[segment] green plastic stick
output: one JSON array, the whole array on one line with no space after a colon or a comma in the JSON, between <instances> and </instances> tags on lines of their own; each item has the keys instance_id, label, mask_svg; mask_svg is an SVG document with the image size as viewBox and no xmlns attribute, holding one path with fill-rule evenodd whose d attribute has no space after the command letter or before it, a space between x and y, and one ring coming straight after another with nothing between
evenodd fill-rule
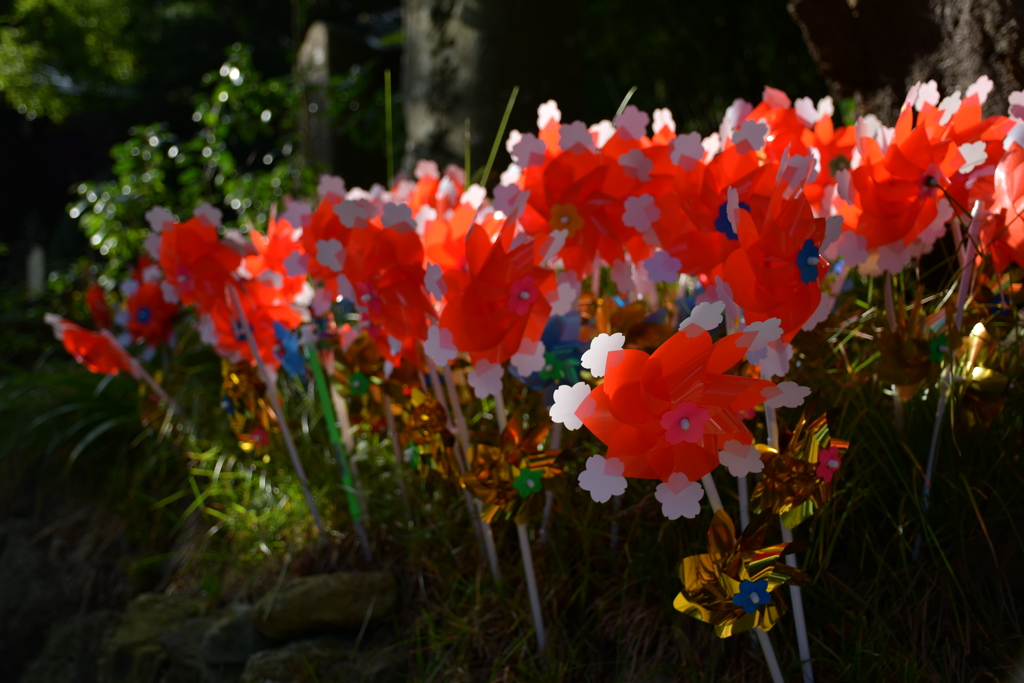
<instances>
[{"instance_id":1,"label":"green plastic stick","mask_svg":"<svg viewBox=\"0 0 1024 683\"><path fill-rule=\"evenodd\" d=\"M330 441L340 470L342 483L351 517L364 552L364 556L367 561L372 560L368 537L363 522L362 511L357 497L346 454L336 422L336 418L327 383L318 355L312 347L305 347L305 353L313 372L317 391L319 395Z\"/></svg>"}]
</instances>

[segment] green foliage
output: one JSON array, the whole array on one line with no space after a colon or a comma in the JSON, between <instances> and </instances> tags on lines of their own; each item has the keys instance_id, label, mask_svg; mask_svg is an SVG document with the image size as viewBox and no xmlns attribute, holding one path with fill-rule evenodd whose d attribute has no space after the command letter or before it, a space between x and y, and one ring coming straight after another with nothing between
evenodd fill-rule
<instances>
[{"instance_id":1,"label":"green foliage","mask_svg":"<svg viewBox=\"0 0 1024 683\"><path fill-rule=\"evenodd\" d=\"M132 16L131 5L123 0L15 0L12 10L0 19L0 89L9 105L30 120L41 116L60 122L74 109L81 93L88 89L110 89L131 83L137 71L135 54L127 44L126 31Z\"/></svg>"},{"instance_id":2,"label":"green foliage","mask_svg":"<svg viewBox=\"0 0 1024 683\"><path fill-rule=\"evenodd\" d=\"M223 208L225 225L265 229L271 206L285 196L308 197L314 194L318 170L306 163L298 151L300 146L297 111L303 99L303 85L292 76L265 79L253 68L251 49L237 44L228 49L226 62L202 78L204 91L195 98L193 120L198 126L189 136L176 134L164 124L132 127L129 138L112 149L114 179L80 183L74 190L80 199L68 206L69 216L78 220L90 243L108 262L100 284L108 284L138 255L149 229L144 214L157 204L188 216L194 206L204 201ZM372 66L355 66L346 75L333 77L326 87L330 105L325 117L336 125L338 131L363 148L374 148L383 142L382 98L371 86ZM359 108L358 100L368 98L380 105Z\"/></svg>"}]
</instances>

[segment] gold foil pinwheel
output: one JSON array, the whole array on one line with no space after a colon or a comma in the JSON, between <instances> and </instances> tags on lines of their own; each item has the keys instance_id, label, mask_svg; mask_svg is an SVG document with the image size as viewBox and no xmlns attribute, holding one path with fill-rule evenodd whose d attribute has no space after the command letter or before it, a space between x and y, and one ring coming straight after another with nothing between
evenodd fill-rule
<instances>
[{"instance_id":1,"label":"gold foil pinwheel","mask_svg":"<svg viewBox=\"0 0 1024 683\"><path fill-rule=\"evenodd\" d=\"M510 417L498 446L476 444L469 449L468 468L461 476L461 484L484 503L480 517L489 524L500 511L507 517L514 517L517 524L526 522L543 508L544 496L537 495L543 490L542 480L553 478L563 472L554 465L561 451L541 451L541 446L551 427L550 423L541 424L525 435L518 417Z\"/></svg>"},{"instance_id":2,"label":"gold foil pinwheel","mask_svg":"<svg viewBox=\"0 0 1024 683\"><path fill-rule=\"evenodd\" d=\"M453 440L447 428L447 415L443 406L433 397L414 387L411 391L408 412L404 414L405 431L408 442L415 447L417 457L416 466L421 476L426 478L433 472L437 472L446 480L457 480L456 470L451 459L451 448ZM398 404L392 404L393 409Z\"/></svg>"},{"instance_id":3,"label":"gold foil pinwheel","mask_svg":"<svg viewBox=\"0 0 1024 683\"><path fill-rule=\"evenodd\" d=\"M724 638L756 627L766 631L771 629L784 614L787 608L778 588L788 583L807 585L806 575L782 561L781 556L788 542L761 548L771 516L766 513L752 520L741 536L737 539L733 522L724 510L715 513L708 531L708 553L684 558L678 571L684 587L674 600L673 607L682 613L714 626L717 636Z\"/></svg>"},{"instance_id":4,"label":"gold foil pinwheel","mask_svg":"<svg viewBox=\"0 0 1024 683\"><path fill-rule=\"evenodd\" d=\"M780 453L770 447L758 445L758 449L770 456L765 463L762 479L757 484L751 496L750 507L755 513L768 512L780 515L783 524L792 530L831 499L833 492L833 477L840 469L850 442L831 437L827 415L823 414L812 422L807 422L806 417L801 417L784 451Z\"/></svg>"},{"instance_id":5,"label":"gold foil pinwheel","mask_svg":"<svg viewBox=\"0 0 1024 683\"><path fill-rule=\"evenodd\" d=\"M955 374L964 380L963 392L961 405L968 425L972 427L979 423L986 425L991 424L999 414L1002 409L1009 380L1006 373L1002 371L1016 354L1007 355L1001 352L998 344L989 334L985 326L977 322L969 335L962 338L962 344L957 355L955 367Z\"/></svg>"},{"instance_id":6,"label":"gold foil pinwheel","mask_svg":"<svg viewBox=\"0 0 1024 683\"><path fill-rule=\"evenodd\" d=\"M227 413L230 426L244 452L254 454L264 452L269 445L273 413L267 405L264 396L266 390L265 386L254 369L246 363L232 364L222 359L222 394L221 407Z\"/></svg>"}]
</instances>

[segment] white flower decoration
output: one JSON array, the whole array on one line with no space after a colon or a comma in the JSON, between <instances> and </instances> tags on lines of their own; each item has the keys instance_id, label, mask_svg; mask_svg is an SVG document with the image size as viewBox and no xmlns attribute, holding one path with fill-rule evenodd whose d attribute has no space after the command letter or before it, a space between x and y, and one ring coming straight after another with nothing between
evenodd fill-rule
<instances>
[{"instance_id":1,"label":"white flower decoration","mask_svg":"<svg viewBox=\"0 0 1024 683\"><path fill-rule=\"evenodd\" d=\"M319 317L325 315L331 308L333 302L333 298L328 290L324 288L318 288L310 304L313 314Z\"/></svg>"},{"instance_id":2,"label":"white flower decoration","mask_svg":"<svg viewBox=\"0 0 1024 683\"><path fill-rule=\"evenodd\" d=\"M674 138L669 144L671 162L685 171L691 171L704 156L706 151L702 143L700 133L692 132Z\"/></svg>"},{"instance_id":3,"label":"white flower decoration","mask_svg":"<svg viewBox=\"0 0 1024 683\"><path fill-rule=\"evenodd\" d=\"M764 357L759 364L760 374L761 378L771 380L774 376L782 377L788 373L791 359L794 353L792 345L784 342L781 339L770 343L766 347Z\"/></svg>"},{"instance_id":4,"label":"white flower decoration","mask_svg":"<svg viewBox=\"0 0 1024 683\"><path fill-rule=\"evenodd\" d=\"M659 133L663 128L667 127L672 133L676 133L676 124L671 110L667 108L658 108L653 111L653 130L655 134Z\"/></svg>"},{"instance_id":5,"label":"white flower decoration","mask_svg":"<svg viewBox=\"0 0 1024 683\"><path fill-rule=\"evenodd\" d=\"M344 265L347 255L341 242L336 239L331 239L327 240L318 240L316 244L316 258L319 263L334 272L339 272L343 270Z\"/></svg>"},{"instance_id":6,"label":"white flower decoration","mask_svg":"<svg viewBox=\"0 0 1024 683\"><path fill-rule=\"evenodd\" d=\"M118 288L122 295L126 298L132 297L138 290L140 286L139 282L137 280L129 278L121 282Z\"/></svg>"},{"instance_id":7,"label":"white flower decoration","mask_svg":"<svg viewBox=\"0 0 1024 683\"><path fill-rule=\"evenodd\" d=\"M965 162L957 171L962 174L968 174L983 163L988 159L985 142L980 140L976 142L962 144L958 148Z\"/></svg>"},{"instance_id":8,"label":"white flower decoration","mask_svg":"<svg viewBox=\"0 0 1024 683\"><path fill-rule=\"evenodd\" d=\"M478 211L487 197L487 189L480 185L475 183L465 189L459 199L459 204L468 204Z\"/></svg>"},{"instance_id":9,"label":"white flower decoration","mask_svg":"<svg viewBox=\"0 0 1024 683\"><path fill-rule=\"evenodd\" d=\"M167 281L165 279L160 285L162 297L165 303L174 304L180 303L180 298L176 287Z\"/></svg>"},{"instance_id":10,"label":"white flower decoration","mask_svg":"<svg viewBox=\"0 0 1024 683\"><path fill-rule=\"evenodd\" d=\"M654 222L660 219L661 212L655 203L654 197L648 193L637 196L627 197L624 203L624 211L622 219L624 224L637 230L642 233L650 230Z\"/></svg>"},{"instance_id":11,"label":"white flower decoration","mask_svg":"<svg viewBox=\"0 0 1024 683\"><path fill-rule=\"evenodd\" d=\"M375 211L373 205L365 199L347 199L334 206L334 212L338 217L343 226L350 228L365 228L367 225L367 221L375 215Z\"/></svg>"},{"instance_id":12,"label":"white flower decoration","mask_svg":"<svg viewBox=\"0 0 1024 683\"><path fill-rule=\"evenodd\" d=\"M339 274L336 279L336 284L340 295L345 299L347 299L353 302L358 306L359 304L355 290L352 284L345 274Z\"/></svg>"},{"instance_id":13,"label":"white flower decoration","mask_svg":"<svg viewBox=\"0 0 1024 683\"><path fill-rule=\"evenodd\" d=\"M467 375L467 382L473 390L476 397L481 398L498 395L502 390L502 378L505 370L501 364L493 364L485 359L480 359Z\"/></svg>"},{"instance_id":14,"label":"white flower decoration","mask_svg":"<svg viewBox=\"0 0 1024 683\"><path fill-rule=\"evenodd\" d=\"M643 182L647 182L650 178L650 173L653 169L653 162L639 149L633 149L628 152L619 156L618 162L622 167L627 176L633 177Z\"/></svg>"},{"instance_id":15,"label":"white flower decoration","mask_svg":"<svg viewBox=\"0 0 1024 683\"><path fill-rule=\"evenodd\" d=\"M155 206L145 213L145 218L151 229L154 233L159 233L164 230L168 223L173 224L175 221L175 216L169 211L161 206Z\"/></svg>"},{"instance_id":16,"label":"white flower decoration","mask_svg":"<svg viewBox=\"0 0 1024 683\"><path fill-rule=\"evenodd\" d=\"M677 472L670 475L668 482L659 484L656 488L655 498L662 504L662 512L665 517L671 520L675 520L681 517L692 519L699 515L701 507L699 502L704 496L704 490L700 483L690 481L684 473Z\"/></svg>"},{"instance_id":17,"label":"white flower decoration","mask_svg":"<svg viewBox=\"0 0 1024 683\"><path fill-rule=\"evenodd\" d=\"M510 359L511 364L521 376L526 377L540 371L545 366L545 355L546 347L542 341L533 341L524 337L518 350Z\"/></svg>"},{"instance_id":18,"label":"white flower decoration","mask_svg":"<svg viewBox=\"0 0 1024 683\"><path fill-rule=\"evenodd\" d=\"M434 263L429 263L426 269L424 283L428 292L433 295L437 301L441 301L446 293L446 284L443 278L443 271L441 267Z\"/></svg>"},{"instance_id":19,"label":"white flower decoration","mask_svg":"<svg viewBox=\"0 0 1024 683\"><path fill-rule=\"evenodd\" d=\"M500 174L499 181L502 186L509 186L515 184L522 177L522 170L520 166L513 162Z\"/></svg>"},{"instance_id":20,"label":"white flower decoration","mask_svg":"<svg viewBox=\"0 0 1024 683\"><path fill-rule=\"evenodd\" d=\"M163 272L160 266L153 264L155 265L150 265L143 269L142 274L142 282L146 283L157 282L163 279Z\"/></svg>"},{"instance_id":21,"label":"white flower decoration","mask_svg":"<svg viewBox=\"0 0 1024 683\"><path fill-rule=\"evenodd\" d=\"M812 128L819 118L818 112L814 105L813 101L808 97L800 97L794 103L794 108L797 116L806 127Z\"/></svg>"},{"instance_id":22,"label":"white flower decoration","mask_svg":"<svg viewBox=\"0 0 1024 683\"><path fill-rule=\"evenodd\" d=\"M565 428L573 431L579 429L583 424L582 420L589 416L594 409L593 400L589 398L590 388L588 384L582 381L572 385L560 385L553 394L554 403L549 410L549 414L553 422L563 424ZM583 412L582 418L578 413Z\"/></svg>"},{"instance_id":23,"label":"white flower decoration","mask_svg":"<svg viewBox=\"0 0 1024 683\"><path fill-rule=\"evenodd\" d=\"M546 145L534 135L531 133L522 134L521 140L513 147L512 154L514 160L524 169L536 165L543 164L545 159Z\"/></svg>"},{"instance_id":24,"label":"white flower decoration","mask_svg":"<svg viewBox=\"0 0 1024 683\"><path fill-rule=\"evenodd\" d=\"M681 262L666 251L656 251L651 257L643 261L642 265L647 274L648 278L653 282L660 282L667 283L676 282L679 278L679 272L682 267Z\"/></svg>"},{"instance_id":25,"label":"white flower decoration","mask_svg":"<svg viewBox=\"0 0 1024 683\"><path fill-rule=\"evenodd\" d=\"M826 223L825 236L818 250L823 253L842 236L843 217L838 215L826 218Z\"/></svg>"},{"instance_id":26,"label":"white flower decoration","mask_svg":"<svg viewBox=\"0 0 1024 683\"><path fill-rule=\"evenodd\" d=\"M822 250L828 259L833 260L838 257L843 259L847 267L855 267L865 262L868 258L867 238L851 231L844 231L834 244L830 245L829 250Z\"/></svg>"},{"instance_id":27,"label":"white flower decoration","mask_svg":"<svg viewBox=\"0 0 1024 683\"><path fill-rule=\"evenodd\" d=\"M296 251L290 253L283 261L286 275L292 277L305 275L308 271L309 257L301 252Z\"/></svg>"},{"instance_id":28,"label":"white flower decoration","mask_svg":"<svg viewBox=\"0 0 1024 683\"><path fill-rule=\"evenodd\" d=\"M762 100L774 109L789 109L792 103L788 95L783 91L769 86L765 86L762 95Z\"/></svg>"},{"instance_id":29,"label":"white flower decoration","mask_svg":"<svg viewBox=\"0 0 1024 683\"><path fill-rule=\"evenodd\" d=\"M781 338L783 332L780 318L772 318L765 321L759 321L748 324L743 330L743 334L737 342L738 347L748 349L746 355L748 361L752 364L759 364L766 356L766 349L769 344Z\"/></svg>"},{"instance_id":30,"label":"white flower decoration","mask_svg":"<svg viewBox=\"0 0 1024 683\"><path fill-rule=\"evenodd\" d=\"M448 364L457 357L458 351L453 341L453 336L450 330L434 325L428 329L427 339L423 344L424 351L433 361L437 365L442 367Z\"/></svg>"},{"instance_id":31,"label":"white flower decoration","mask_svg":"<svg viewBox=\"0 0 1024 683\"><path fill-rule=\"evenodd\" d=\"M556 289L549 294L548 300L551 305L551 314L555 316L560 316L565 315L572 311L578 295L577 289L571 282L561 282Z\"/></svg>"},{"instance_id":32,"label":"white flower decoration","mask_svg":"<svg viewBox=\"0 0 1024 683\"><path fill-rule=\"evenodd\" d=\"M412 210L407 204L387 203L384 207L381 223L386 228L392 229L401 234L405 234L414 231L416 227L416 222L413 217Z\"/></svg>"},{"instance_id":33,"label":"white flower decoration","mask_svg":"<svg viewBox=\"0 0 1024 683\"><path fill-rule=\"evenodd\" d=\"M968 98L975 94L978 95L980 104L984 104L987 100L987 96L991 93L995 86L994 82L986 75L982 75L971 85L967 88L966 95Z\"/></svg>"},{"instance_id":34,"label":"white flower decoration","mask_svg":"<svg viewBox=\"0 0 1024 683\"><path fill-rule=\"evenodd\" d=\"M614 126L621 137L626 140L638 140L645 136L650 122L650 117L647 113L640 110L634 105L628 105L623 112L614 118Z\"/></svg>"},{"instance_id":35,"label":"white flower decoration","mask_svg":"<svg viewBox=\"0 0 1024 683\"><path fill-rule=\"evenodd\" d=\"M801 329L805 331L811 331L819 324L825 321L831 313L837 298L823 293L818 306L806 322L802 325ZM786 373L779 373L780 376Z\"/></svg>"},{"instance_id":36,"label":"white flower decoration","mask_svg":"<svg viewBox=\"0 0 1024 683\"><path fill-rule=\"evenodd\" d=\"M735 440L729 440L723 445L723 450L719 451L720 463L727 468L734 477L741 477L753 473L763 472L764 464L761 460L761 454L754 445L744 444Z\"/></svg>"},{"instance_id":37,"label":"white flower decoration","mask_svg":"<svg viewBox=\"0 0 1024 683\"><path fill-rule=\"evenodd\" d=\"M494 188L493 193L494 197L492 205L495 210L504 213L509 221L514 221L523 213L531 191L525 191L513 184L508 185L499 185Z\"/></svg>"},{"instance_id":38,"label":"white flower decoration","mask_svg":"<svg viewBox=\"0 0 1024 683\"><path fill-rule=\"evenodd\" d=\"M748 120L743 122L739 130L735 131L732 136L732 140L737 149L738 153L745 154L754 151L759 151L763 149L765 145L765 139L769 130L768 124L764 123Z\"/></svg>"},{"instance_id":39,"label":"white flower decoration","mask_svg":"<svg viewBox=\"0 0 1024 683\"><path fill-rule=\"evenodd\" d=\"M414 171L414 177L418 180L428 177L436 179L440 179L440 172L439 167L436 161L422 159L417 162Z\"/></svg>"},{"instance_id":40,"label":"white flower decoration","mask_svg":"<svg viewBox=\"0 0 1024 683\"><path fill-rule=\"evenodd\" d=\"M538 106L537 113L537 126L538 130L543 130L550 121L560 122L562 114L555 99L551 99L546 102Z\"/></svg>"},{"instance_id":41,"label":"white flower decoration","mask_svg":"<svg viewBox=\"0 0 1024 683\"><path fill-rule=\"evenodd\" d=\"M960 90L956 90L953 94L942 99L937 108L943 113L939 120L940 125L944 125L948 124L952 117L960 108L962 103Z\"/></svg>"},{"instance_id":42,"label":"white flower decoration","mask_svg":"<svg viewBox=\"0 0 1024 683\"><path fill-rule=\"evenodd\" d=\"M686 330L687 337L696 337L703 331L712 331L722 324L726 303L722 301L709 302L705 301L696 305L689 317L680 323L678 330L682 331Z\"/></svg>"},{"instance_id":43,"label":"white flower decoration","mask_svg":"<svg viewBox=\"0 0 1024 683\"><path fill-rule=\"evenodd\" d=\"M584 122L578 120L566 125L562 125L559 131L559 148L563 151L577 154L585 152L596 152L597 148L592 135Z\"/></svg>"},{"instance_id":44,"label":"white flower decoration","mask_svg":"<svg viewBox=\"0 0 1024 683\"><path fill-rule=\"evenodd\" d=\"M581 362L582 367L588 369L594 377L603 377L606 371L607 357L610 352L623 350L625 339L623 333L616 333L612 335L601 333L591 341L590 348L582 355Z\"/></svg>"},{"instance_id":45,"label":"white flower decoration","mask_svg":"<svg viewBox=\"0 0 1024 683\"><path fill-rule=\"evenodd\" d=\"M707 137L702 139L701 146L707 156L713 157L719 153L722 149L722 138L718 132L713 132Z\"/></svg>"},{"instance_id":46,"label":"white flower decoration","mask_svg":"<svg viewBox=\"0 0 1024 683\"><path fill-rule=\"evenodd\" d=\"M331 195L333 195L340 199L345 197L346 189L344 180L340 177L326 174L320 176L317 188L317 193L321 198L325 198Z\"/></svg>"},{"instance_id":47,"label":"white flower decoration","mask_svg":"<svg viewBox=\"0 0 1024 683\"><path fill-rule=\"evenodd\" d=\"M603 120L594 124L587 129L592 134L595 146L601 150L605 145L615 134L616 130L611 121Z\"/></svg>"},{"instance_id":48,"label":"white flower decoration","mask_svg":"<svg viewBox=\"0 0 1024 683\"><path fill-rule=\"evenodd\" d=\"M790 381L784 381L773 387L767 387L763 389L761 394L764 399L764 404L769 407L776 408L786 407L793 408L800 406L811 392L810 388L802 386Z\"/></svg>"},{"instance_id":49,"label":"white flower decoration","mask_svg":"<svg viewBox=\"0 0 1024 683\"><path fill-rule=\"evenodd\" d=\"M940 98L939 90L935 80L931 80L926 83L914 85L917 90L917 95L914 102L914 107L916 111L921 111L926 103L934 106L938 105Z\"/></svg>"},{"instance_id":50,"label":"white flower decoration","mask_svg":"<svg viewBox=\"0 0 1024 683\"><path fill-rule=\"evenodd\" d=\"M587 459L585 471L581 472L578 478L578 482L581 488L589 493L593 501L600 503L606 503L614 496L623 494L627 487L627 480L622 474L625 468L624 463L617 458L606 459L599 455L593 455Z\"/></svg>"},{"instance_id":51,"label":"white flower decoration","mask_svg":"<svg viewBox=\"0 0 1024 683\"><path fill-rule=\"evenodd\" d=\"M158 261L160 257L160 250L162 242L162 238L160 234L155 232L151 232L147 236L144 242L144 248L147 254L153 259Z\"/></svg>"},{"instance_id":52,"label":"white flower decoration","mask_svg":"<svg viewBox=\"0 0 1024 683\"><path fill-rule=\"evenodd\" d=\"M193 213L194 217L198 217L212 227L219 227L221 224L223 213L218 209L206 202L201 202L195 209Z\"/></svg>"}]
</instances>

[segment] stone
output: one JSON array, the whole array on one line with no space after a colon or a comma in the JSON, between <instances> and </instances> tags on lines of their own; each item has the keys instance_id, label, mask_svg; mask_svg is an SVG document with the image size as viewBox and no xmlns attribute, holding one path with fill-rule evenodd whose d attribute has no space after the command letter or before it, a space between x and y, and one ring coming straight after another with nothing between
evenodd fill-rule
<instances>
[{"instance_id":1,"label":"stone","mask_svg":"<svg viewBox=\"0 0 1024 683\"><path fill-rule=\"evenodd\" d=\"M404 680L399 652L393 648L386 648L362 655L357 655L354 642L336 637L322 637L317 639L295 642L279 649L262 651L253 655L246 664L239 683L292 683L296 681L318 681L322 683L356 681L363 683L388 683Z\"/></svg>"},{"instance_id":2,"label":"stone","mask_svg":"<svg viewBox=\"0 0 1024 683\"><path fill-rule=\"evenodd\" d=\"M193 660L184 662L172 659L165 642L173 649L177 646L179 655L188 649L187 639L176 633L184 622L200 617L205 605L202 600L180 596L146 593L138 596L129 604L120 626L112 637L99 661L98 683L168 683L172 680L195 681L199 671ZM190 621L190 628L197 629L210 625L210 620ZM185 669L180 674L173 669ZM196 653L200 646L196 643Z\"/></svg>"},{"instance_id":3,"label":"stone","mask_svg":"<svg viewBox=\"0 0 1024 683\"><path fill-rule=\"evenodd\" d=\"M97 661L121 621L121 613L109 610L99 610L61 619L52 625L40 654L26 669L20 683L97 683Z\"/></svg>"},{"instance_id":4,"label":"stone","mask_svg":"<svg viewBox=\"0 0 1024 683\"><path fill-rule=\"evenodd\" d=\"M397 600L397 588L394 576L388 572L340 572L297 578L283 584L279 590L268 592L253 608L252 617L257 629L265 636L274 640L289 640L303 635L341 629L359 629L364 622L371 607L370 622L381 619L392 612Z\"/></svg>"},{"instance_id":5,"label":"stone","mask_svg":"<svg viewBox=\"0 0 1024 683\"><path fill-rule=\"evenodd\" d=\"M247 604L238 603L228 606L225 614L206 631L201 640L201 654L205 663L216 665L244 665L255 652L273 647L275 643L266 637L257 630L252 618L253 607Z\"/></svg>"}]
</instances>

